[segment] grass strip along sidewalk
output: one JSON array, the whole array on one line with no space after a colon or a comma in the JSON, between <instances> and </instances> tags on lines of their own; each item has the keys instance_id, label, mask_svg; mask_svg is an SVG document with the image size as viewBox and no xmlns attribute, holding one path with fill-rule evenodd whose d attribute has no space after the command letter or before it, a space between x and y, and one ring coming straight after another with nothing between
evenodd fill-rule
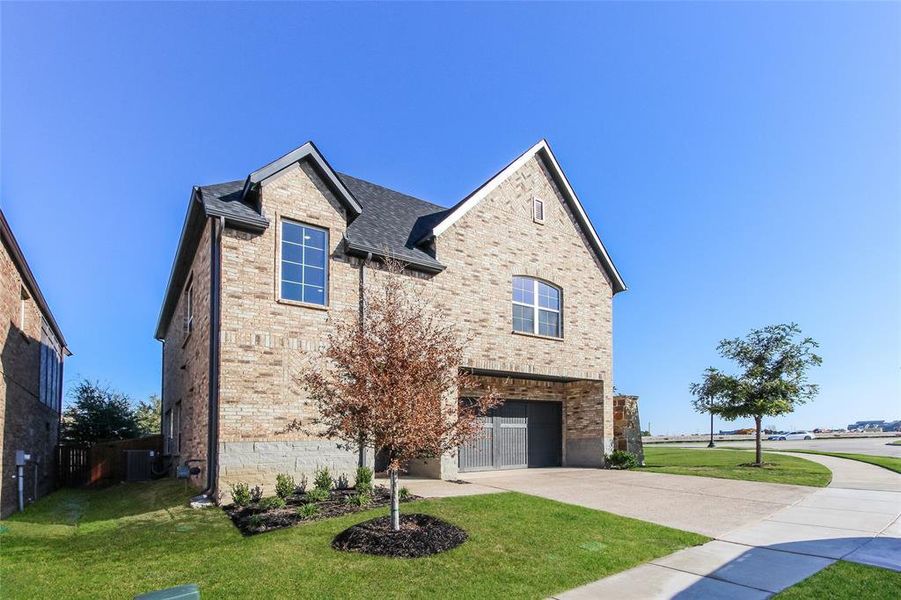
<instances>
[{"instance_id":1,"label":"grass strip along sidewalk","mask_svg":"<svg viewBox=\"0 0 901 600\"><path fill-rule=\"evenodd\" d=\"M786 449L779 452L802 453L828 456L853 460L875 465L895 472L901 474L901 458L862 454L852 453L832 452L802 449Z\"/></svg>"},{"instance_id":2,"label":"grass strip along sidewalk","mask_svg":"<svg viewBox=\"0 0 901 600\"><path fill-rule=\"evenodd\" d=\"M838 561L825 569L776 595L773 600L817 600L839 598L862 600L896 600L901 597L901 573L887 569L843 561Z\"/></svg>"},{"instance_id":3,"label":"grass strip along sidewalk","mask_svg":"<svg viewBox=\"0 0 901 600\"><path fill-rule=\"evenodd\" d=\"M801 458L768 453L763 453L764 467L749 466L754 460L754 452L746 450L677 448L667 447L645 446L645 466L636 468L639 470L684 475L690 475L729 479L823 487L827 486L831 480L831 471L823 465Z\"/></svg>"}]
</instances>

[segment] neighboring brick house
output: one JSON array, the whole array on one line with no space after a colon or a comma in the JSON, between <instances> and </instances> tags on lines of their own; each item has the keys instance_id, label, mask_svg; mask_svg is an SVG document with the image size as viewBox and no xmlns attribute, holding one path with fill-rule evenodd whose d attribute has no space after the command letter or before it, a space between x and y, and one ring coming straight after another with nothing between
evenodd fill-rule
<instances>
[{"instance_id":1,"label":"neighboring brick house","mask_svg":"<svg viewBox=\"0 0 901 600\"><path fill-rule=\"evenodd\" d=\"M335 442L289 430L290 422L312 418L298 374L319 356L336 315L357 310L368 260L389 254L405 262L416 282L435 291L445 314L473 337L461 367L475 374L479 387L491 386L509 401L484 420L483 436L453 456L411 465L411 473L455 479L459 471L535 466L601 466L613 443L612 370L612 296L626 288L546 142L542 140L457 204L448 209L334 171L311 142L237 181L194 188L155 336L163 342L163 427L168 449L179 463L193 458L202 469L193 483L213 491L237 480L271 487L276 472L309 473L319 464L347 474L358 465L355 453L338 448ZM461 397L476 390L460 390Z\"/></svg>"},{"instance_id":2,"label":"neighboring brick house","mask_svg":"<svg viewBox=\"0 0 901 600\"><path fill-rule=\"evenodd\" d=\"M63 360L69 353L65 341L1 209L0 211L0 234L3 252L0 257L2 324L2 347L0 391L0 447L2 454L0 465L0 517L5 517L16 510L19 504L17 451L30 455L23 468L23 498L27 503L51 491L55 484L55 450L58 440L62 392Z\"/></svg>"}]
</instances>

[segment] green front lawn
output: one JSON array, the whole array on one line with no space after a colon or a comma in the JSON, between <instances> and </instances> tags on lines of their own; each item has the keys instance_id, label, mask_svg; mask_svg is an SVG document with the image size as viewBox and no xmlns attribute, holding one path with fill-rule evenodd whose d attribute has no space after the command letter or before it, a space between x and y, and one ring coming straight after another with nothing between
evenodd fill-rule
<instances>
[{"instance_id":1,"label":"green front lawn","mask_svg":"<svg viewBox=\"0 0 901 600\"><path fill-rule=\"evenodd\" d=\"M683 475L692 475L719 478L824 487L831 481L831 471L820 464L800 458L767 453L762 454L766 467L745 466L754 461L754 452L745 450L715 449L695 449L664 447L645 447L645 465L640 470Z\"/></svg>"},{"instance_id":2,"label":"green front lawn","mask_svg":"<svg viewBox=\"0 0 901 600\"><path fill-rule=\"evenodd\" d=\"M851 453L834 452L830 452L802 449L788 449L783 452L804 453L822 455L859 461L879 466L897 473L901 473L901 458Z\"/></svg>"},{"instance_id":3,"label":"green front lawn","mask_svg":"<svg viewBox=\"0 0 901 600\"><path fill-rule=\"evenodd\" d=\"M839 561L810 577L778 594L774 598L780 600L819 600L831 598L852 598L856 600L896 600L901 597L901 573L886 569L843 561Z\"/></svg>"},{"instance_id":4,"label":"green front lawn","mask_svg":"<svg viewBox=\"0 0 901 600\"><path fill-rule=\"evenodd\" d=\"M387 512L383 508L244 538L220 509L195 510L185 507L188 494L181 483L166 480L147 484L122 484L99 491L60 490L2 523L6 529L0 536L0 574L4 598L129 598L141 592L188 583L199 583L203 598L422 598L431 597L486 598L494 597L543 598L707 540L702 536L601 512L516 493L508 493L422 501L401 506L403 510L433 514L465 528L471 538L457 549L423 559L396 559L339 552L329 546L334 536L350 525Z\"/></svg>"}]
</instances>

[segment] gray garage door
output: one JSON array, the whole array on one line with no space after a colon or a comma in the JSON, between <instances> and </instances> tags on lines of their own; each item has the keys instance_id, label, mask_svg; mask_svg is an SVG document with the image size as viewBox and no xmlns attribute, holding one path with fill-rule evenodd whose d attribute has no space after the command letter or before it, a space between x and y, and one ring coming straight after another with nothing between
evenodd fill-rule
<instances>
[{"instance_id":1,"label":"gray garage door","mask_svg":"<svg viewBox=\"0 0 901 600\"><path fill-rule=\"evenodd\" d=\"M561 404L556 402L534 402L510 400L481 418L482 428L479 437L460 448L459 461L460 471L471 471L560 466L562 439Z\"/></svg>"}]
</instances>

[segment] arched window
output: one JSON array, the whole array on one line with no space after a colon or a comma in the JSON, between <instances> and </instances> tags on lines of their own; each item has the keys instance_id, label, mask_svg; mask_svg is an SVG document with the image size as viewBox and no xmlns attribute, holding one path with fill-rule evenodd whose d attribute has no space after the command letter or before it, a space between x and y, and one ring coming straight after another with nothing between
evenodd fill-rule
<instances>
[{"instance_id":1,"label":"arched window","mask_svg":"<svg viewBox=\"0 0 901 600\"><path fill-rule=\"evenodd\" d=\"M558 338L562 338L562 290L558 287L544 281L529 277L513 276L513 332L518 332Z\"/></svg>"}]
</instances>

